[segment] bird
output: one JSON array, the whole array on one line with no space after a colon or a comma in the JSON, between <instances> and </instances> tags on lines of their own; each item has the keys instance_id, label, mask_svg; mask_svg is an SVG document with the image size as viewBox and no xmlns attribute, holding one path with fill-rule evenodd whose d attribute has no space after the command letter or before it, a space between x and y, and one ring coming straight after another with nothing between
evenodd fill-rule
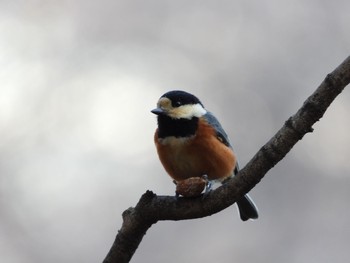
<instances>
[{"instance_id":1,"label":"bird","mask_svg":"<svg viewBox=\"0 0 350 263\"><path fill-rule=\"evenodd\" d=\"M239 169L236 157L227 134L218 120L210 111L207 111L201 101L194 95L182 90L172 90L162 95L157 102L157 107L150 111L157 116L157 122L158 126L154 135L154 140L159 158L165 170L174 181L175 183L189 178L206 176L210 182L219 182L224 183L230 178L238 173ZM241 220L245 221L258 218L258 210L255 204L247 193L236 202Z\"/></svg>"}]
</instances>

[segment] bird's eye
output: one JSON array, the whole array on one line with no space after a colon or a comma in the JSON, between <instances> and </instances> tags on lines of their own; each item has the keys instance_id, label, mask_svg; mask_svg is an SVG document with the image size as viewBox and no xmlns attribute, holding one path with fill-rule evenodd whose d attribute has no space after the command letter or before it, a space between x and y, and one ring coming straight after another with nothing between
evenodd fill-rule
<instances>
[{"instance_id":1,"label":"bird's eye","mask_svg":"<svg viewBox=\"0 0 350 263\"><path fill-rule=\"evenodd\" d=\"M175 103L175 107L178 107L182 105L182 102L180 101L176 101Z\"/></svg>"}]
</instances>

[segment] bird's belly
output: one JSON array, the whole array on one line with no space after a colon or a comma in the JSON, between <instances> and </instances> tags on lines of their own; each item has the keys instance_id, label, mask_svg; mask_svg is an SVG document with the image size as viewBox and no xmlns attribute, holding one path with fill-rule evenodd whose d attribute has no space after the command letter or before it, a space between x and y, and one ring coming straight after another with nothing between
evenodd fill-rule
<instances>
[{"instance_id":1,"label":"bird's belly","mask_svg":"<svg viewBox=\"0 0 350 263\"><path fill-rule=\"evenodd\" d=\"M235 165L235 157L231 149L223 144L219 144L215 141L208 140L197 144L195 138L186 140L174 137L170 139L168 137L165 141L161 142L158 148L160 158L163 165L170 176L177 181L180 181L192 177L199 177L205 175L207 175L210 180L217 179L223 179L231 175ZM217 140L214 136L213 139Z\"/></svg>"}]
</instances>

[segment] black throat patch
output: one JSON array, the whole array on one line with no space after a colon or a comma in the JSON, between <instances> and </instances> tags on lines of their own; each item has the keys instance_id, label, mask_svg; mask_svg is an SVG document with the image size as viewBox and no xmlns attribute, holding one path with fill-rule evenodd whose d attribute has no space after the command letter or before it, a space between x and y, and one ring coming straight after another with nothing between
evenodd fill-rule
<instances>
[{"instance_id":1,"label":"black throat patch","mask_svg":"<svg viewBox=\"0 0 350 263\"><path fill-rule=\"evenodd\" d=\"M198 126L198 121L200 120L196 117L191 118L193 119L173 119L167 116L158 115L158 138L165 138L170 136L179 137L187 137L191 136L195 134Z\"/></svg>"}]
</instances>

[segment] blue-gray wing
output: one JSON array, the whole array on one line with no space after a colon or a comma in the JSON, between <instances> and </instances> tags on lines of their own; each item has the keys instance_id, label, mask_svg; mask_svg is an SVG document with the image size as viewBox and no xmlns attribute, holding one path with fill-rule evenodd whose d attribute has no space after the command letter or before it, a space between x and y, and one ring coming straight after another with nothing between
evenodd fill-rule
<instances>
[{"instance_id":1,"label":"blue-gray wing","mask_svg":"<svg viewBox=\"0 0 350 263\"><path fill-rule=\"evenodd\" d=\"M211 125L215 128L217 136L224 144L232 149L232 146L229 140L228 136L218 120L217 119L211 112L207 112L204 116L205 120ZM237 161L236 164L234 171L234 174L237 174L239 170L239 166Z\"/></svg>"},{"instance_id":2,"label":"blue-gray wing","mask_svg":"<svg viewBox=\"0 0 350 263\"><path fill-rule=\"evenodd\" d=\"M220 123L217 119L211 112L207 112L203 117L209 124L215 128L218 139L227 146L231 148L232 148L228 137L226 133L222 127Z\"/></svg>"},{"instance_id":3,"label":"blue-gray wing","mask_svg":"<svg viewBox=\"0 0 350 263\"><path fill-rule=\"evenodd\" d=\"M258 217L258 211L256 206L253 201L249 196L248 193L241 198L237 201L240 216L243 221L245 221L249 219L257 219ZM208 112L203 116L207 122L215 128L218 139L227 146L231 148L232 149L229 139L226 133L219 122L214 115L209 112ZM234 175L238 174L239 168L237 161L236 164L234 171Z\"/></svg>"}]
</instances>

